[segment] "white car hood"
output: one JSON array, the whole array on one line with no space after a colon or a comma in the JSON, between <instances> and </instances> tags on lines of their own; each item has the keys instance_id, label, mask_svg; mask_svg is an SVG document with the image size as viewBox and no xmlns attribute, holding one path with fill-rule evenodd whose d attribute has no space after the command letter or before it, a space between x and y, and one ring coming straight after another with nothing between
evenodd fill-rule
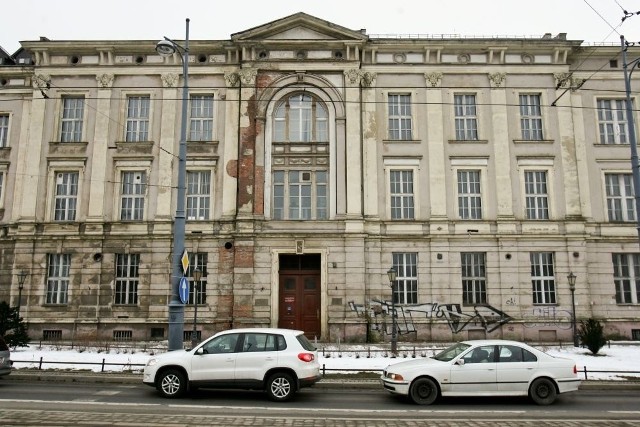
<instances>
[{"instance_id":1,"label":"white car hood","mask_svg":"<svg viewBox=\"0 0 640 427\"><path fill-rule=\"evenodd\" d=\"M418 368L429 366L442 366L450 362L444 362L431 358L421 358L419 359L414 359L393 363L387 366L386 371L397 372L401 370L403 371Z\"/></svg>"}]
</instances>

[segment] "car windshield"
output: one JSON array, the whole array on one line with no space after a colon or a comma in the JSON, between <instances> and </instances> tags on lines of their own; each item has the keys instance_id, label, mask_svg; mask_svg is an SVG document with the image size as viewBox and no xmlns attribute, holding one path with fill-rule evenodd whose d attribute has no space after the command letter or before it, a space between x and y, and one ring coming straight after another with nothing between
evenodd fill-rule
<instances>
[{"instance_id":1,"label":"car windshield","mask_svg":"<svg viewBox=\"0 0 640 427\"><path fill-rule=\"evenodd\" d=\"M435 358L433 359L445 362L450 361L456 357L470 347L470 344L461 343L457 343L432 357Z\"/></svg>"}]
</instances>

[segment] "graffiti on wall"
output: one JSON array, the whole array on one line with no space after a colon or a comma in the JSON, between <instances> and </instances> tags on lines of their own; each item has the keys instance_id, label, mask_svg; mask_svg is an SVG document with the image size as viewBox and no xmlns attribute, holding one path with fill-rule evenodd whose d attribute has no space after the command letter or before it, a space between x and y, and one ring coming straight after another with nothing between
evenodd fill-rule
<instances>
[{"instance_id":1,"label":"graffiti on wall","mask_svg":"<svg viewBox=\"0 0 640 427\"><path fill-rule=\"evenodd\" d=\"M445 319L453 333L457 333L471 327L482 328L487 332L491 332L512 320L512 317L488 304L478 304L471 307L465 312L460 304L449 304L431 303L395 306L396 315L391 317L392 302L373 299L367 304L368 308L364 305L349 301L349 308L360 316L369 318L372 329L390 335L392 328L391 319L395 317L397 333L402 334L415 333L416 329L413 321L413 316L419 317Z\"/></svg>"},{"instance_id":2,"label":"graffiti on wall","mask_svg":"<svg viewBox=\"0 0 640 427\"><path fill-rule=\"evenodd\" d=\"M554 306L546 306L544 307L534 308L532 311L532 316L531 320L527 320L524 324L525 328L548 327L554 327L558 329L572 329L571 319L572 321L572 316L571 311L560 309Z\"/></svg>"}]
</instances>

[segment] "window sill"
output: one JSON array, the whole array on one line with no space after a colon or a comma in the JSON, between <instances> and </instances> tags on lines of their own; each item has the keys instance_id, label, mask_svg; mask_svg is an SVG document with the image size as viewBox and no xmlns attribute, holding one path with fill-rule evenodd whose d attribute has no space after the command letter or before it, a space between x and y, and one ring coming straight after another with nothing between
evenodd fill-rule
<instances>
[{"instance_id":1,"label":"window sill","mask_svg":"<svg viewBox=\"0 0 640 427\"><path fill-rule=\"evenodd\" d=\"M515 144L552 144L556 141L554 140L542 139L538 140L518 139L514 139L513 142Z\"/></svg>"},{"instance_id":2,"label":"window sill","mask_svg":"<svg viewBox=\"0 0 640 427\"><path fill-rule=\"evenodd\" d=\"M392 144L405 143L414 144L422 142L419 140L412 140L414 139L408 140L400 140L390 139L386 139L382 142L386 144Z\"/></svg>"},{"instance_id":3,"label":"window sill","mask_svg":"<svg viewBox=\"0 0 640 427\"><path fill-rule=\"evenodd\" d=\"M488 140L483 140L477 139L479 140L448 140L448 143L453 144L488 144Z\"/></svg>"}]
</instances>

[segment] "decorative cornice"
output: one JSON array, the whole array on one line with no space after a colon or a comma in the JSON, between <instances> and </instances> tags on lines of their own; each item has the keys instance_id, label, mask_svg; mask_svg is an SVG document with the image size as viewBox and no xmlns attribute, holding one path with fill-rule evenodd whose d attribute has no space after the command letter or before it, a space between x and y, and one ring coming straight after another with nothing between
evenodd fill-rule
<instances>
[{"instance_id":1,"label":"decorative cornice","mask_svg":"<svg viewBox=\"0 0 640 427\"><path fill-rule=\"evenodd\" d=\"M498 73L489 73L488 76L491 88L494 89L501 88L506 79L506 73L502 73L496 72Z\"/></svg>"},{"instance_id":2,"label":"decorative cornice","mask_svg":"<svg viewBox=\"0 0 640 427\"><path fill-rule=\"evenodd\" d=\"M430 73L425 73L424 76L426 80L429 87L441 87L442 80L443 74L440 72L432 72Z\"/></svg>"},{"instance_id":3,"label":"decorative cornice","mask_svg":"<svg viewBox=\"0 0 640 427\"><path fill-rule=\"evenodd\" d=\"M173 88L177 86L179 78L179 75L175 73L163 73L161 76L162 83L164 88Z\"/></svg>"},{"instance_id":4,"label":"decorative cornice","mask_svg":"<svg viewBox=\"0 0 640 427\"><path fill-rule=\"evenodd\" d=\"M105 73L96 76L96 79L98 83L99 88L108 89L112 88L114 81L114 74L109 74Z\"/></svg>"}]
</instances>

